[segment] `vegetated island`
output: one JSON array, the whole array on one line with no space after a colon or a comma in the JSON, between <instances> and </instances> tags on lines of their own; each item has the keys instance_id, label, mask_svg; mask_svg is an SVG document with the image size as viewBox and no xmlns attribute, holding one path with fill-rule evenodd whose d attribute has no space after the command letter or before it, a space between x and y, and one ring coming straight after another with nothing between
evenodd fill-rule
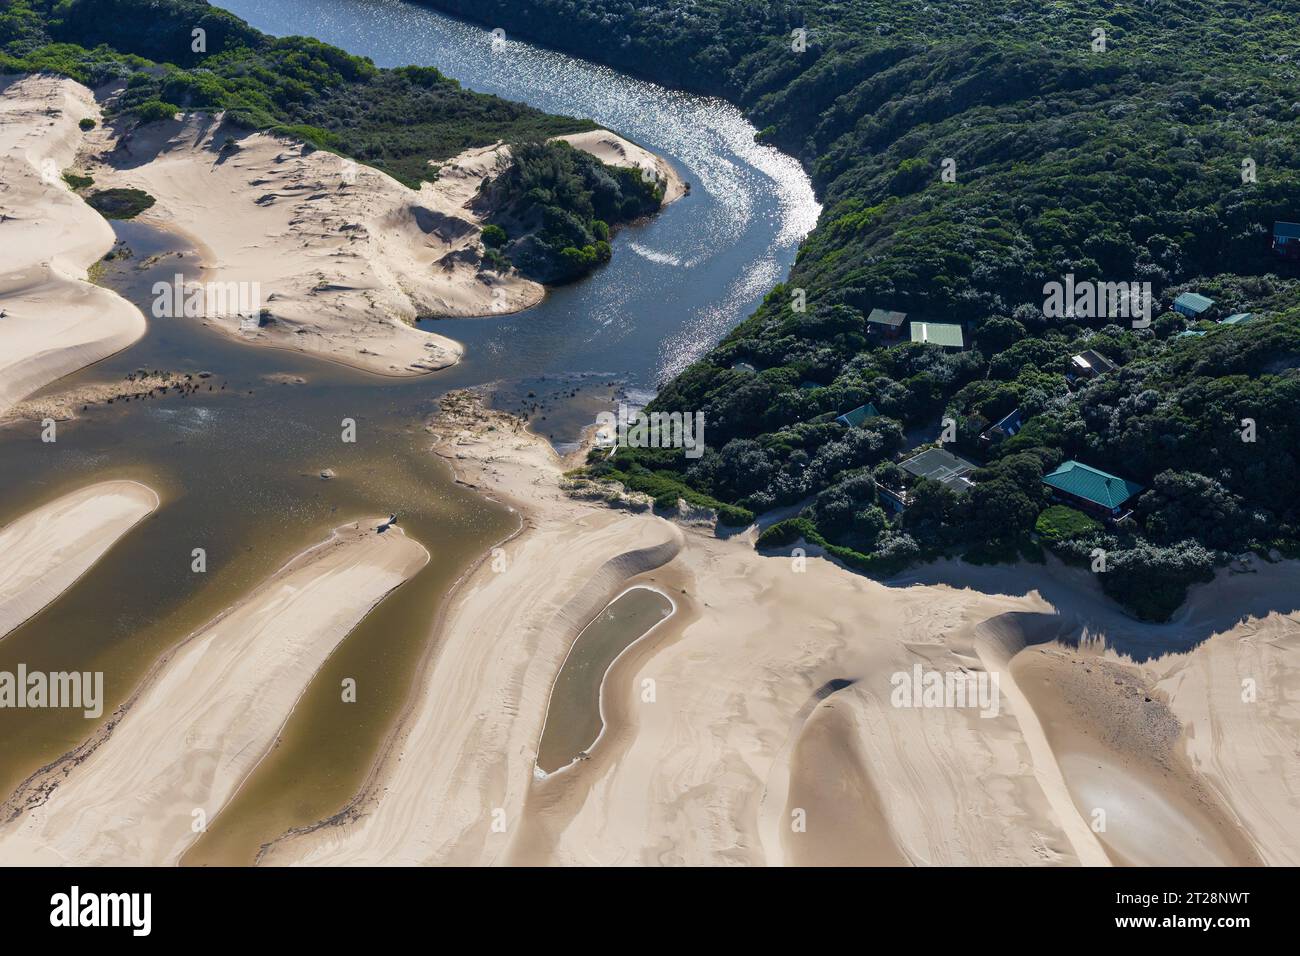
<instances>
[{"instance_id":1,"label":"vegetated island","mask_svg":"<svg viewBox=\"0 0 1300 956\"><path fill-rule=\"evenodd\" d=\"M940 8L920 0L857 0L832 7L810 0L751 5L728 0L700 0L683 16L666 0L616 6L592 0L424 0L427 5L684 89L726 97L744 108L767 141L801 158L825 206L790 275L747 322L661 390L648 411L705 412L710 448L696 461L668 449L622 449L590 469L672 506L678 499L715 508L724 523L742 524L780 507L799 514L767 530L760 544L784 547L802 537L866 572L887 574L947 553L982 562L1039 558L1044 545L1069 562L1095 568L1106 592L1144 619L1167 619L1188 589L1240 554L1300 556L1300 415L1300 313L1294 306L1300 233L1300 171L1294 113L1300 87L1286 55L1300 43L1300 30L1276 3L1235 7L1199 0L1160 10L1138 2L1041 6L994 0ZM1046 285L1150 282L1150 324L1104 308L1049 316Z\"/></svg>"}]
</instances>

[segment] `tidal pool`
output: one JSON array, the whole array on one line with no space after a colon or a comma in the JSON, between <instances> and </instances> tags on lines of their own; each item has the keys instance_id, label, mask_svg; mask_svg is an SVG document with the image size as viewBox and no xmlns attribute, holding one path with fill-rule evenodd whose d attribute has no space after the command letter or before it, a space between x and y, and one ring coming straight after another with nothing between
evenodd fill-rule
<instances>
[{"instance_id":1,"label":"tidal pool","mask_svg":"<svg viewBox=\"0 0 1300 956\"><path fill-rule=\"evenodd\" d=\"M557 676L551 692L537 759L538 767L545 773L553 773L584 757L602 734L604 724L601 709L602 690L607 673L618 656L674 613L673 602L661 592L647 587L633 587L611 602L577 637Z\"/></svg>"}]
</instances>

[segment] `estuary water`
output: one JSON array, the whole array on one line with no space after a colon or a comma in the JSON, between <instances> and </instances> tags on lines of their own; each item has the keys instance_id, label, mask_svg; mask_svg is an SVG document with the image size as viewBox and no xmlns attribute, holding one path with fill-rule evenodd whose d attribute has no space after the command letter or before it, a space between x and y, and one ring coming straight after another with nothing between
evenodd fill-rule
<instances>
[{"instance_id":1,"label":"estuary water","mask_svg":"<svg viewBox=\"0 0 1300 956\"><path fill-rule=\"evenodd\" d=\"M164 653L336 526L359 517L399 512L404 529L431 551L431 563L385 601L341 644L299 701L278 742L185 859L191 864L250 863L264 842L337 813L356 792L409 696L445 596L471 564L519 525L510 509L455 484L445 463L432 455L426 425L443 391L491 383L501 408L536 403L533 426L559 444L569 441L619 394L642 400L746 317L787 270L819 211L808 180L793 160L752 142L753 128L722 102L676 93L567 57L511 41L495 52L489 32L395 0L236 0L220 4L268 33L313 35L384 65L432 64L471 88L596 121L672 161L693 191L653 219L616 235L613 262L584 281L552 292L540 306L511 317L436 321L428 325L465 343L467 358L458 367L414 380L383 379L292 353L244 345L190 320L149 318L148 333L134 347L49 387L48 393L155 369L190 374L205 385L194 394L95 406L60 427L57 443L42 443L34 422L0 428L0 526L63 493L99 480L134 478L158 490L162 505L56 602L0 642L0 669L104 671L106 720ZM7 794L29 774L83 742L98 726L76 711L28 710L0 712L0 792ZM141 223L116 223L120 251L100 279L150 313L152 283L193 272L198 258L184 238ZM337 689L345 676L358 682L357 702L343 704ZM358 422L357 442L342 444L338 427L345 417ZM208 571L194 574L189 557L196 546L207 550Z\"/></svg>"},{"instance_id":2,"label":"estuary water","mask_svg":"<svg viewBox=\"0 0 1300 956\"><path fill-rule=\"evenodd\" d=\"M276 35L308 34L374 60L378 66L433 65L470 89L528 103L545 111L591 119L668 159L691 185L691 193L645 224L622 230L615 245L615 263L580 283L552 291L544 305L508 318L439 320L435 330L467 344L468 357L455 375L463 381L504 380L500 404L507 408L515 395L510 384L545 395L531 380L584 373L608 377L634 398L643 398L696 359L754 310L765 293L789 272L799 241L812 229L820 210L808 178L793 158L753 141L754 129L735 108L722 101L672 91L569 56L510 39L494 44L492 32L398 0L235 0L221 4L261 30ZM558 410L533 426L561 443L571 437L573 418Z\"/></svg>"}]
</instances>

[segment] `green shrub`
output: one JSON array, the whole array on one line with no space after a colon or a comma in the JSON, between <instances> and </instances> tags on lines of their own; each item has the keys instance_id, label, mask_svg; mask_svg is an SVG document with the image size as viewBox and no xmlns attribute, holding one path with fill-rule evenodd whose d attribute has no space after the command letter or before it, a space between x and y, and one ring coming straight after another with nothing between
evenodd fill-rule
<instances>
[{"instance_id":1,"label":"green shrub","mask_svg":"<svg viewBox=\"0 0 1300 956\"><path fill-rule=\"evenodd\" d=\"M168 120L173 119L180 110L179 106L154 99L146 101L131 109L132 113L143 123Z\"/></svg>"},{"instance_id":2,"label":"green shrub","mask_svg":"<svg viewBox=\"0 0 1300 956\"><path fill-rule=\"evenodd\" d=\"M1035 522L1035 531L1043 539L1051 544L1092 533L1102 529L1101 523L1078 510L1064 505L1053 505L1042 511Z\"/></svg>"},{"instance_id":3,"label":"green shrub","mask_svg":"<svg viewBox=\"0 0 1300 956\"><path fill-rule=\"evenodd\" d=\"M141 190L129 188L114 188L95 192L87 198L88 204L106 218L123 220L131 219L156 203L153 197Z\"/></svg>"}]
</instances>

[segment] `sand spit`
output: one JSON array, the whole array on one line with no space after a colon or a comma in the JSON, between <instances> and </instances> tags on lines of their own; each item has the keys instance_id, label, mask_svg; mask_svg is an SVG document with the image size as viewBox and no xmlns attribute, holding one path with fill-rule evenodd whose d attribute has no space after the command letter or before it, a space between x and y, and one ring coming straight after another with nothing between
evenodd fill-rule
<instances>
[{"instance_id":1,"label":"sand spit","mask_svg":"<svg viewBox=\"0 0 1300 956\"><path fill-rule=\"evenodd\" d=\"M593 130L558 137L577 148L594 156L606 165L626 167L650 171L665 184L663 201L664 205L670 204L685 195L688 187L673 166L664 159L625 139L607 130Z\"/></svg>"},{"instance_id":2,"label":"sand spit","mask_svg":"<svg viewBox=\"0 0 1300 956\"><path fill-rule=\"evenodd\" d=\"M900 710L889 705L889 675L923 658L936 666L979 668L972 646L975 625L1010 608L1046 611L1038 597L1008 598L937 586L897 592L814 558L798 573L789 560L757 555L747 542L677 528L654 516L596 507L563 494L560 463L546 445L503 414L476 412L464 397L451 397L435 426L464 481L521 507L524 529L462 583L442 624L422 690L361 800L337 819L274 843L262 860L271 863L819 863L824 840L787 855L790 795L807 800L808 834L835 822L817 815L823 782L804 778L823 716L813 715L825 687L848 683L831 698L866 735L856 741L860 771L843 774L846 785L879 802L879 819L860 826L852 846L837 849L857 859L939 863L1076 861L1037 784L1014 718L1005 712L989 720L964 710ZM606 732L587 760L544 779L534 763L550 686L570 643L610 597L634 584L649 584L671 594L679 612L619 658L604 682Z\"/></svg>"},{"instance_id":3,"label":"sand spit","mask_svg":"<svg viewBox=\"0 0 1300 956\"><path fill-rule=\"evenodd\" d=\"M196 377L190 373L172 372L137 372L116 381L89 382L58 391L48 391L12 406L7 413L0 414L0 424L20 420L43 420L47 418L57 421L73 420L89 406L171 397L181 397L205 391L211 393L225 388L225 382L213 379L209 372Z\"/></svg>"},{"instance_id":4,"label":"sand spit","mask_svg":"<svg viewBox=\"0 0 1300 956\"><path fill-rule=\"evenodd\" d=\"M563 493L562 462L513 420L452 395L435 427L464 481L513 502L523 514L522 532L462 583L452 600L420 694L362 796L344 815L274 843L263 859L272 863L749 864L1071 865L1296 862L1300 840L1300 610L1277 596L1300 593L1300 565L1265 565L1256 575L1221 575L1170 625L1143 625L1104 601L1093 579L1057 565L986 568L946 561L884 585L853 574L824 559L756 554L746 534L723 540L694 527L671 533L660 518L587 504ZM595 592L615 579L657 587L672 596L678 612L614 663L603 685L606 732L588 758L548 778L533 765L550 684L568 643L598 608ZM894 697L896 679L917 669L998 682L992 705L907 706ZM610 558L655 551L607 575ZM1245 677L1254 677L1255 702L1240 701ZM1105 830L1093 829L1098 807L1106 810Z\"/></svg>"},{"instance_id":5,"label":"sand spit","mask_svg":"<svg viewBox=\"0 0 1300 956\"><path fill-rule=\"evenodd\" d=\"M514 421L497 415L503 430L486 439L443 420L442 449L473 484L501 477L497 491L544 496L549 507L524 514L524 531L499 547L463 583L444 618L426 680L413 701L411 712L361 800L333 821L273 845L262 861L349 864L481 863L501 859L520 819L535 769L535 756L552 682L578 632L638 575L670 560L680 547L682 535L670 522L585 506L562 495L549 477L556 465L547 445L508 430ZM513 451L479 470L478 463L492 458L497 440ZM493 827L499 819L507 822L504 831Z\"/></svg>"},{"instance_id":6,"label":"sand spit","mask_svg":"<svg viewBox=\"0 0 1300 956\"><path fill-rule=\"evenodd\" d=\"M147 329L141 312L122 298L87 281L87 268L111 249L115 237L108 224L69 189L61 177L74 164L85 137L77 124L85 117L100 121L100 112L89 90L72 81L45 75L0 78L0 419L9 407L61 377L132 345Z\"/></svg>"},{"instance_id":7,"label":"sand spit","mask_svg":"<svg viewBox=\"0 0 1300 956\"><path fill-rule=\"evenodd\" d=\"M377 534L377 520L366 520L337 528L328 540L298 556L256 591L185 641L160 664L124 708L103 723L98 736L32 778L9 799L0 830L0 859L9 864L174 865L197 836L194 827L200 815L211 821L270 747L308 683L339 642L388 594L429 562L428 551L396 527Z\"/></svg>"},{"instance_id":8,"label":"sand spit","mask_svg":"<svg viewBox=\"0 0 1300 956\"><path fill-rule=\"evenodd\" d=\"M131 480L101 482L65 495L26 514L0 530L0 639L53 601L92 567L122 536L159 506L159 498L152 489Z\"/></svg>"}]
</instances>

